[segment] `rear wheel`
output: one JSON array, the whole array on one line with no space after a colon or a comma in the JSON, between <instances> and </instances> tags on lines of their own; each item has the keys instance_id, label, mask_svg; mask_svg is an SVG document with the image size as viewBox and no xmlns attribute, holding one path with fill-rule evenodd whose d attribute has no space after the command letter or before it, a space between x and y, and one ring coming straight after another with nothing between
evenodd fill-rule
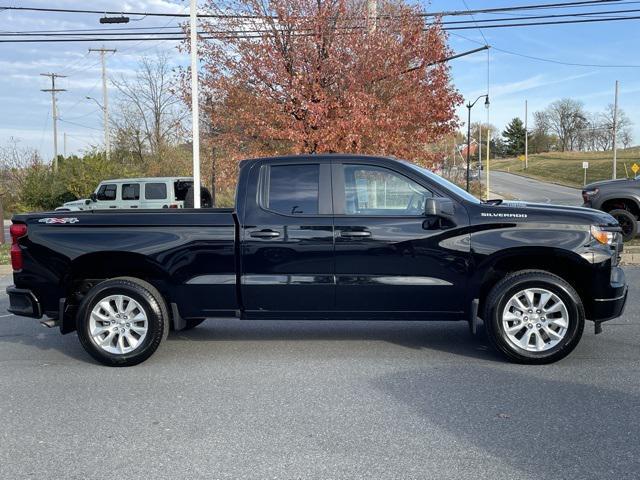
<instances>
[{"instance_id":1,"label":"rear wheel","mask_svg":"<svg viewBox=\"0 0 640 480\"><path fill-rule=\"evenodd\" d=\"M551 363L568 355L578 344L584 328L584 309L580 298L573 288L561 278L548 272L529 270L514 273L507 276L495 285L486 299L484 320L489 339L495 348L511 360L519 363L538 364Z\"/></svg>"},{"instance_id":2,"label":"rear wheel","mask_svg":"<svg viewBox=\"0 0 640 480\"><path fill-rule=\"evenodd\" d=\"M142 362L151 356L169 332L169 315L164 300L159 292L150 284L137 278L121 277L102 282L91 289L83 299L76 318L78 336L82 345L89 354L98 361L108 366L131 366Z\"/></svg>"},{"instance_id":3,"label":"rear wheel","mask_svg":"<svg viewBox=\"0 0 640 480\"><path fill-rule=\"evenodd\" d=\"M616 209L609 212L608 213L615 218L618 222L622 230L623 240L626 242L632 240L636 237L638 229L637 219L630 211L623 209Z\"/></svg>"}]
</instances>

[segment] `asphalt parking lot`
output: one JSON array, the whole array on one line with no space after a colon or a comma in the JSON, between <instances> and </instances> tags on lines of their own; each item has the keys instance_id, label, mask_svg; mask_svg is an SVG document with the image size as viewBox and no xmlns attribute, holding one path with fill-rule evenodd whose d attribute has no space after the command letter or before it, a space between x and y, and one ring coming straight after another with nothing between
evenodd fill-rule
<instances>
[{"instance_id":1,"label":"asphalt parking lot","mask_svg":"<svg viewBox=\"0 0 640 480\"><path fill-rule=\"evenodd\" d=\"M0 474L0 478L93 479L123 478L292 479L638 479L640 462L640 268L627 269L631 298L624 317L605 325L603 334L595 336L590 322L578 350L558 364L536 367L508 364L490 350L483 335L473 340L464 323L304 322L251 322L210 320L192 332L172 334L151 359L138 367L117 369L99 366L84 353L75 335L62 336L32 320L6 315L7 295L0 293Z\"/></svg>"}]
</instances>

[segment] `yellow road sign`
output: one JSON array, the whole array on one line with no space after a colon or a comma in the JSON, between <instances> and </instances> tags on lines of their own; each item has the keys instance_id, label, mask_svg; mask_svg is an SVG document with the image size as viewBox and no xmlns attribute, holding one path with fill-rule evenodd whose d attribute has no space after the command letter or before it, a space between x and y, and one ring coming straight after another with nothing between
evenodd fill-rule
<instances>
[{"instance_id":1,"label":"yellow road sign","mask_svg":"<svg viewBox=\"0 0 640 480\"><path fill-rule=\"evenodd\" d=\"M525 156L523 155L519 155L518 158L521 161L525 161Z\"/></svg>"},{"instance_id":2,"label":"yellow road sign","mask_svg":"<svg viewBox=\"0 0 640 480\"><path fill-rule=\"evenodd\" d=\"M640 169L640 166L636 163L634 163L631 168L634 174L637 174Z\"/></svg>"}]
</instances>

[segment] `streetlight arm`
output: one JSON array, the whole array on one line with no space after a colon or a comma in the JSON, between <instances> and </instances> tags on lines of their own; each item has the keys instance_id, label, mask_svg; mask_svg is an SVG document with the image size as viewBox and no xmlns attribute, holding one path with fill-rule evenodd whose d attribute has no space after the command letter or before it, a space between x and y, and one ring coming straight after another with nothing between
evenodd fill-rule
<instances>
[{"instance_id":1,"label":"streetlight arm","mask_svg":"<svg viewBox=\"0 0 640 480\"><path fill-rule=\"evenodd\" d=\"M488 94L484 94L479 96L478 96L474 102L473 103L469 103L467 104L467 108L471 109L481 98L486 98L485 104L488 105L489 103L489 98Z\"/></svg>"},{"instance_id":2,"label":"streetlight arm","mask_svg":"<svg viewBox=\"0 0 640 480\"><path fill-rule=\"evenodd\" d=\"M100 109L104 111L104 108L102 104L94 98L89 96L84 97L88 100L92 100L93 101L98 105Z\"/></svg>"}]
</instances>

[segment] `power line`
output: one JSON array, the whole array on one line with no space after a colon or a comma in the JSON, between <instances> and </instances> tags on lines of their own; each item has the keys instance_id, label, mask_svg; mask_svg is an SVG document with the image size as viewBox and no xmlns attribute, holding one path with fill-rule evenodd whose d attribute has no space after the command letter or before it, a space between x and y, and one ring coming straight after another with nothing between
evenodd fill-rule
<instances>
[{"instance_id":1,"label":"power line","mask_svg":"<svg viewBox=\"0 0 640 480\"><path fill-rule=\"evenodd\" d=\"M101 129L84 125L71 121L60 118L59 120L64 123L65 123L88 129L99 131L103 131Z\"/></svg>"},{"instance_id":2,"label":"power line","mask_svg":"<svg viewBox=\"0 0 640 480\"><path fill-rule=\"evenodd\" d=\"M640 16L627 16L623 17L597 18L570 20L551 21L541 22L533 22L521 23L505 24L485 25L481 28L496 28L519 27L551 25L577 24L584 23L595 23L613 21L635 20L640 19ZM463 26L459 27L446 27L443 29L447 31L456 30L465 30L478 28L474 26Z\"/></svg>"},{"instance_id":3,"label":"power line","mask_svg":"<svg viewBox=\"0 0 640 480\"><path fill-rule=\"evenodd\" d=\"M424 16L457 16L479 14L501 13L501 12L525 10L550 9L573 7L590 7L606 6L606 4L622 2L620 0L589 0L585 1L581 1L558 3L540 4L520 5L509 7L502 7L468 10L448 11L429 13L424 14ZM631 3L638 3L636 2L628 2Z\"/></svg>"},{"instance_id":4,"label":"power line","mask_svg":"<svg viewBox=\"0 0 640 480\"><path fill-rule=\"evenodd\" d=\"M592 67L599 68L640 68L640 65L626 64L593 64L570 62L561 61L552 59L534 56L529 55L512 51L497 47L492 44L492 49L508 54L534 60L563 65L570 66Z\"/></svg>"},{"instance_id":5,"label":"power line","mask_svg":"<svg viewBox=\"0 0 640 480\"><path fill-rule=\"evenodd\" d=\"M624 64L592 64L572 62L565 62L559 60L529 55L501 48L491 44L491 49L507 54L544 62L570 66L590 67L601 68L640 68L640 65ZM470 38L454 32L449 32L453 35L473 43L484 45L483 42Z\"/></svg>"},{"instance_id":6,"label":"power line","mask_svg":"<svg viewBox=\"0 0 640 480\"><path fill-rule=\"evenodd\" d=\"M616 10L600 12L588 12L538 15L530 15L517 17L499 18L472 20L442 21L441 24L446 25L467 24L472 23L477 24L477 23L500 22L513 22L523 20L529 20L555 18L572 17L595 16L603 18L617 18L615 17L604 17L604 15L627 13L635 13L640 12L640 9L629 9L625 10Z\"/></svg>"},{"instance_id":7,"label":"power line","mask_svg":"<svg viewBox=\"0 0 640 480\"><path fill-rule=\"evenodd\" d=\"M556 3L521 5L506 7L490 8L470 10L427 12L419 15L431 17L451 16L493 13L509 11L528 10L554 8L579 7L588 6L599 6L608 4L621 2L623 0L585 0L579 1ZM121 15L125 12L119 11L90 10L86 9L67 9L57 8L5 6L0 8L2 10L26 11L33 12L66 13L110 15ZM197 16L203 18L238 19L258 19L267 17L276 18L272 16L245 14L220 14L202 13ZM126 12L130 16L167 17L181 18L190 16L186 13L152 12L133 12Z\"/></svg>"},{"instance_id":8,"label":"power line","mask_svg":"<svg viewBox=\"0 0 640 480\"><path fill-rule=\"evenodd\" d=\"M175 35L173 36L157 36L145 38L139 38L123 37L119 38L107 37L54 38L0 39L0 43L29 43L88 42L92 41L97 42L131 41L149 41L170 40L181 41L187 39L184 34L178 35L171 32L149 32L148 35ZM601 22L635 20L640 19L640 16L628 16L624 17L599 18L546 22L534 22L507 24L484 25L482 28L495 28L518 27L591 23ZM234 31L220 32L220 35L215 34L211 36L211 34L203 32L201 38L207 40L242 39L254 39L261 38L272 33L271 31L254 31L260 33L256 35L246 34L246 30ZM477 26L463 26L461 27L445 27L441 30L450 31L477 29ZM316 33L297 33L296 36L312 36ZM352 27L359 29L364 27Z\"/></svg>"},{"instance_id":9,"label":"power line","mask_svg":"<svg viewBox=\"0 0 640 480\"><path fill-rule=\"evenodd\" d=\"M470 13L470 10L466 1L467 0L462 0L463 3L465 7L471 16L472 20L472 21L478 29L478 30L482 37L485 43L485 45L488 45L487 39L482 31L479 27L473 14Z\"/></svg>"},{"instance_id":10,"label":"power line","mask_svg":"<svg viewBox=\"0 0 640 480\"><path fill-rule=\"evenodd\" d=\"M171 20L166 24L161 26L145 27L122 27L79 29L39 30L15 31L4 31L0 32L0 36L48 36L52 34L59 34L59 36L72 35L79 34L79 36L92 35L116 35L120 34L133 35L143 35L153 33L142 31L166 29L177 29L179 33L183 33L179 25L168 26ZM501 18L462 20L448 20L439 22L440 25L457 25L473 23L504 22L513 22L523 20L530 20L555 18L591 16L601 17L608 15L640 12L640 9L627 9L625 10L616 10L584 12L574 12L555 14L534 15L516 14L521 16ZM623 5L636 4L640 3L640 1L634 1ZM256 32L256 30L243 30L243 32ZM177 33L175 32L164 32L167 33Z\"/></svg>"}]
</instances>

